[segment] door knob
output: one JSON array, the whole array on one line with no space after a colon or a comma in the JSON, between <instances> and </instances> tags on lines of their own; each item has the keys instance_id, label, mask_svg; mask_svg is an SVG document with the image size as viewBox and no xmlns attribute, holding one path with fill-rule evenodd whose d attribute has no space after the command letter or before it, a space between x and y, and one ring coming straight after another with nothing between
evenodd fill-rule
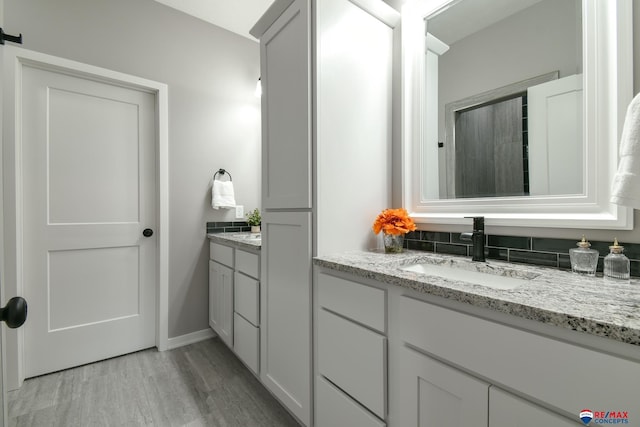
<instances>
[{"instance_id":1,"label":"door knob","mask_svg":"<svg viewBox=\"0 0 640 427\"><path fill-rule=\"evenodd\" d=\"M143 231L143 236L146 237L151 237L153 234L153 230L149 228L148 228Z\"/></svg>"},{"instance_id":2,"label":"door knob","mask_svg":"<svg viewBox=\"0 0 640 427\"><path fill-rule=\"evenodd\" d=\"M27 303L25 299L21 297L13 297L8 302L4 308L0 308L0 321L4 321L9 328L17 328L23 325L27 317Z\"/></svg>"}]
</instances>

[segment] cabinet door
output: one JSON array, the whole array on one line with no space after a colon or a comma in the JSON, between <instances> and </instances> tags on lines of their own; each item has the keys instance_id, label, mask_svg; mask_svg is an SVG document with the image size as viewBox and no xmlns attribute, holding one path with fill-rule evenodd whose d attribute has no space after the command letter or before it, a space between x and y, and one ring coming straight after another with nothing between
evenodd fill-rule
<instances>
[{"instance_id":1,"label":"cabinet door","mask_svg":"<svg viewBox=\"0 0 640 427\"><path fill-rule=\"evenodd\" d=\"M209 323L212 328L228 346L233 347L233 270L214 261L209 261Z\"/></svg>"},{"instance_id":2,"label":"cabinet door","mask_svg":"<svg viewBox=\"0 0 640 427\"><path fill-rule=\"evenodd\" d=\"M489 391L489 427L535 427L542 426L569 427L584 426L576 413L574 421L563 417L525 400L519 398L492 385Z\"/></svg>"},{"instance_id":3,"label":"cabinet door","mask_svg":"<svg viewBox=\"0 0 640 427\"><path fill-rule=\"evenodd\" d=\"M299 212L275 213L266 211L263 216L262 262L261 293L261 361L260 366L262 382L288 409L306 425L310 425L311 411L311 224L311 212Z\"/></svg>"},{"instance_id":4,"label":"cabinet door","mask_svg":"<svg viewBox=\"0 0 640 427\"><path fill-rule=\"evenodd\" d=\"M276 21L264 34L260 42L261 59L262 105L262 204L264 209L275 208L311 208L311 159L310 56L310 16L308 0L296 0Z\"/></svg>"},{"instance_id":5,"label":"cabinet door","mask_svg":"<svg viewBox=\"0 0 640 427\"><path fill-rule=\"evenodd\" d=\"M399 398L398 425L409 427L426 427L445 426L449 427L488 426L488 384L473 377L408 348L403 348L400 354L402 359L399 372L401 379L401 394Z\"/></svg>"}]
</instances>

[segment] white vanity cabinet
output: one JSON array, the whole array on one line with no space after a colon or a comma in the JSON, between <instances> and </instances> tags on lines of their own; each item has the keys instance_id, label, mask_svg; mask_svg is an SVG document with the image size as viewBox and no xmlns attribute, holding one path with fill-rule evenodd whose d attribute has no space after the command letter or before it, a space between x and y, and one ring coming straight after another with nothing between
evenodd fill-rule
<instances>
[{"instance_id":1,"label":"white vanity cabinet","mask_svg":"<svg viewBox=\"0 0 640 427\"><path fill-rule=\"evenodd\" d=\"M316 276L316 296L317 302L315 314L316 358L316 398L315 425L319 427L330 427L339 425L360 426L384 426L387 414L387 381L386 292L382 289L320 271Z\"/></svg>"},{"instance_id":2,"label":"white vanity cabinet","mask_svg":"<svg viewBox=\"0 0 640 427\"><path fill-rule=\"evenodd\" d=\"M210 242L209 279L209 325L229 347L233 347L233 279L234 249L231 247L219 244L220 243Z\"/></svg>"},{"instance_id":3,"label":"white vanity cabinet","mask_svg":"<svg viewBox=\"0 0 640 427\"><path fill-rule=\"evenodd\" d=\"M209 280L209 325L220 337L254 373L259 374L260 343L260 254L210 241Z\"/></svg>"},{"instance_id":4,"label":"white vanity cabinet","mask_svg":"<svg viewBox=\"0 0 640 427\"><path fill-rule=\"evenodd\" d=\"M393 386L400 397L395 405L401 426L443 425L431 420L440 420L442 408L453 409L455 401L461 408L471 404L470 411L480 414L474 425L487 425L491 427L551 425L560 427L583 425L578 416L582 408L612 408L607 410L627 411L640 391L640 363L606 353L447 308L407 296L399 296L396 300L398 317L397 329L401 345L399 361L395 366L399 378ZM428 390L438 390L429 399L422 388L423 383ZM462 389L451 389L449 385L467 383ZM461 420L459 425L470 425L468 420ZM450 404L439 401L443 396ZM421 387L415 388L416 378ZM451 421L447 425L458 425Z\"/></svg>"},{"instance_id":5,"label":"white vanity cabinet","mask_svg":"<svg viewBox=\"0 0 640 427\"><path fill-rule=\"evenodd\" d=\"M402 388L398 398L402 405L402 410L398 412L397 425L426 427L434 426L462 427L471 425L479 427L534 427L543 426L566 427L582 425L575 413L574 420L561 416L529 401L525 400L460 370L447 365L408 347L404 347L401 352L400 371Z\"/></svg>"},{"instance_id":6,"label":"white vanity cabinet","mask_svg":"<svg viewBox=\"0 0 640 427\"><path fill-rule=\"evenodd\" d=\"M564 427L584 425L579 417L581 410L629 412L629 425L636 425L640 415L635 410L640 389L640 350L635 346L457 302L330 268L315 266L314 274L315 390L315 425L319 427L343 425L356 426L427 427L437 426L532 427L542 425Z\"/></svg>"}]
</instances>

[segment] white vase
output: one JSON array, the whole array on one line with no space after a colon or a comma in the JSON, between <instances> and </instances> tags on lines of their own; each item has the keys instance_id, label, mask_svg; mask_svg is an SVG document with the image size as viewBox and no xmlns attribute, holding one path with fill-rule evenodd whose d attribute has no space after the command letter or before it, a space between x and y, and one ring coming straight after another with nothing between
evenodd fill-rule
<instances>
[{"instance_id":1,"label":"white vase","mask_svg":"<svg viewBox=\"0 0 640 427\"><path fill-rule=\"evenodd\" d=\"M252 225L251 228L251 233L260 233L261 230L260 225Z\"/></svg>"}]
</instances>

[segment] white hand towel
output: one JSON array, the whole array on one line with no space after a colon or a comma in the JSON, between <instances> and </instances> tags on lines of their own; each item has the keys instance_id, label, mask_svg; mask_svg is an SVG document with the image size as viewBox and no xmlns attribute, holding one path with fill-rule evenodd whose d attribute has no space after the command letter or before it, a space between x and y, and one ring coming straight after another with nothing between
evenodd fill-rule
<instances>
[{"instance_id":1,"label":"white hand towel","mask_svg":"<svg viewBox=\"0 0 640 427\"><path fill-rule=\"evenodd\" d=\"M226 208L228 209L233 208L236 206L233 183L232 181L222 181L214 179L212 185L212 209Z\"/></svg>"},{"instance_id":2,"label":"white hand towel","mask_svg":"<svg viewBox=\"0 0 640 427\"><path fill-rule=\"evenodd\" d=\"M619 149L620 159L618 169L613 181L612 190L611 202L616 204L640 209L640 93L634 97L627 110Z\"/></svg>"}]
</instances>

